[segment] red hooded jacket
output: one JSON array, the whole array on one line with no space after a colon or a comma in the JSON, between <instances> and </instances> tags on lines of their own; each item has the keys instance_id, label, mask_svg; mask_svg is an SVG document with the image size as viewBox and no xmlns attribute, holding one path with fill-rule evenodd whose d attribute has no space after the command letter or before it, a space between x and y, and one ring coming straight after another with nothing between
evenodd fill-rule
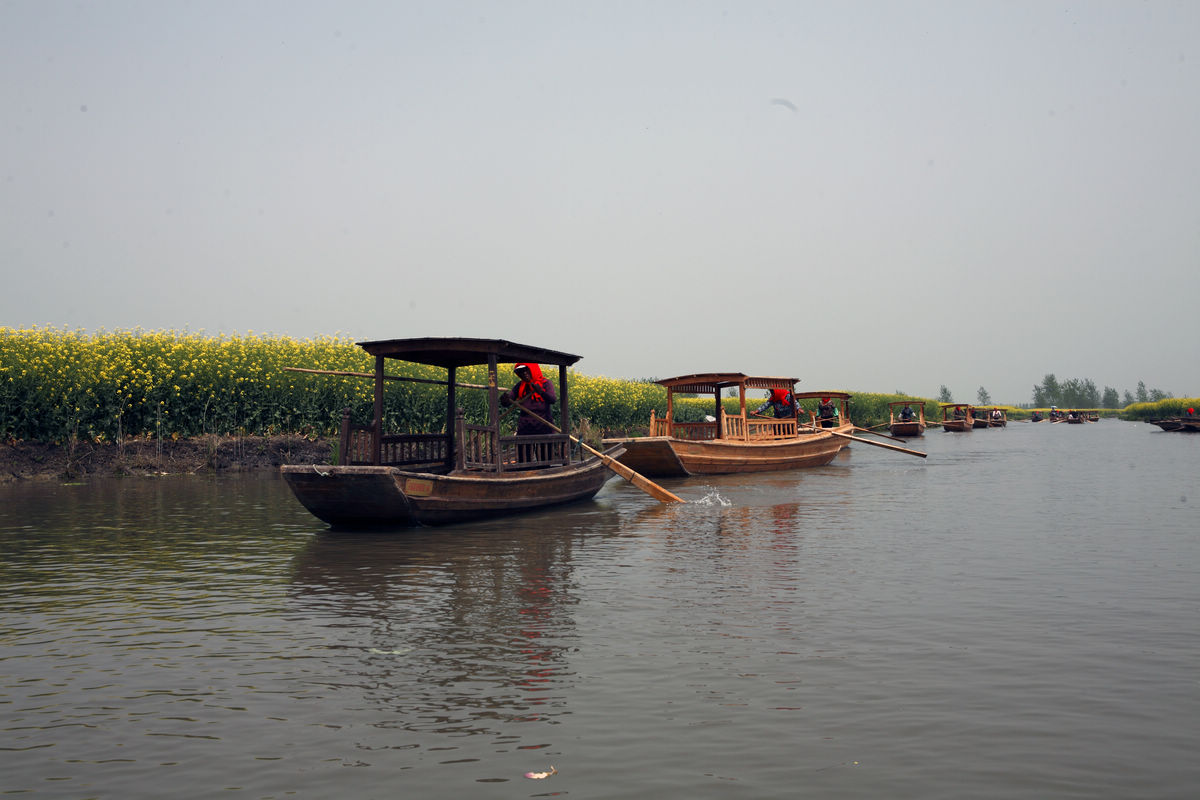
<instances>
[{"instance_id":1,"label":"red hooded jacket","mask_svg":"<svg viewBox=\"0 0 1200 800\"><path fill-rule=\"evenodd\" d=\"M552 384L543 377L539 364L533 363L514 364L514 370L527 367L531 373L529 381L521 381L504 394L510 400L519 403L524 407L544 418L551 421L550 406L558 400ZM522 412L518 420L517 435L527 435L548 434L556 431L530 415Z\"/></svg>"}]
</instances>

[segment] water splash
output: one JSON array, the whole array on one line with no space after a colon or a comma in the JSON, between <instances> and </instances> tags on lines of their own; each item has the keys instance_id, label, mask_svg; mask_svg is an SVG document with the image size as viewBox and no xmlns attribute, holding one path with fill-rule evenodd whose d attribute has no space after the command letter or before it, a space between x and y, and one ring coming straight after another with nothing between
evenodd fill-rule
<instances>
[{"instance_id":1,"label":"water splash","mask_svg":"<svg viewBox=\"0 0 1200 800\"><path fill-rule=\"evenodd\" d=\"M732 507L732 501L724 498L716 488L710 488L707 494L699 500L693 502L697 505L712 507Z\"/></svg>"}]
</instances>

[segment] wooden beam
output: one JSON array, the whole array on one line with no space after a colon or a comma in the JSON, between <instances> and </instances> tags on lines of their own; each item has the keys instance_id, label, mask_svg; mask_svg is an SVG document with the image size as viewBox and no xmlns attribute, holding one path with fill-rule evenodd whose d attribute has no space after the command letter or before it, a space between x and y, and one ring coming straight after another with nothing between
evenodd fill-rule
<instances>
[{"instance_id":1,"label":"wooden beam","mask_svg":"<svg viewBox=\"0 0 1200 800\"><path fill-rule=\"evenodd\" d=\"M335 376L372 378L376 377L374 373L312 369L292 367L283 367L286 371ZM446 386L448 381L442 381L401 376L383 375L384 380L422 383ZM454 383L459 388L481 389L486 391L489 387L485 385L462 383Z\"/></svg>"}]
</instances>

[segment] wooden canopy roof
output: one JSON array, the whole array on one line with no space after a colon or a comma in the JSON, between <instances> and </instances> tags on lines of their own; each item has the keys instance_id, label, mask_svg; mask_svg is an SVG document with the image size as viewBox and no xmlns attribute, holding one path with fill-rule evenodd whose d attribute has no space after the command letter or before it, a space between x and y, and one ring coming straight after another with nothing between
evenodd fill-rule
<instances>
[{"instance_id":1,"label":"wooden canopy roof","mask_svg":"<svg viewBox=\"0 0 1200 800\"><path fill-rule=\"evenodd\" d=\"M505 340L451 337L426 337L416 338L369 341L356 343L369 354L447 368L486 364L493 355L499 363L531 362L561 366L569 366L580 360L581 356L512 342Z\"/></svg>"},{"instance_id":2,"label":"wooden canopy roof","mask_svg":"<svg viewBox=\"0 0 1200 800\"><path fill-rule=\"evenodd\" d=\"M924 401L916 400L903 400L899 401L888 402L888 406L890 407L906 405L918 405L923 406L925 405Z\"/></svg>"},{"instance_id":3,"label":"wooden canopy roof","mask_svg":"<svg viewBox=\"0 0 1200 800\"><path fill-rule=\"evenodd\" d=\"M794 393L796 400L818 398L835 398L841 400L847 400L852 396L845 392L823 390L825 391L811 391Z\"/></svg>"},{"instance_id":4,"label":"wooden canopy roof","mask_svg":"<svg viewBox=\"0 0 1200 800\"><path fill-rule=\"evenodd\" d=\"M799 378L759 376L750 376L740 373L702 373L662 379L656 382L666 387L672 392L704 394L716 392L724 388L736 386L757 389L786 389L790 391Z\"/></svg>"}]
</instances>

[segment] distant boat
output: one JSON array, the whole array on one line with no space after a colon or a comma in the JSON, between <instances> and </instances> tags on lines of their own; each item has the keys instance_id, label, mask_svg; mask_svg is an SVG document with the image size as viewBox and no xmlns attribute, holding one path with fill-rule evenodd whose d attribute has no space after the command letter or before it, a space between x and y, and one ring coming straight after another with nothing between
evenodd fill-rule
<instances>
[{"instance_id":1,"label":"distant boat","mask_svg":"<svg viewBox=\"0 0 1200 800\"><path fill-rule=\"evenodd\" d=\"M969 404L958 404L950 403L941 405L943 417L942 424L944 430L951 432L964 432L972 430L974 423L972 408Z\"/></svg>"},{"instance_id":2,"label":"distant boat","mask_svg":"<svg viewBox=\"0 0 1200 800\"><path fill-rule=\"evenodd\" d=\"M848 394L840 392L794 393L796 378L745 375L741 373L701 373L668 378L657 382L667 388L666 415L660 419L652 409L649 424L649 436L605 439L602 444L625 449L618 461L646 476L680 476L788 470L820 466L829 463L849 443L854 427L847 415ZM746 392L753 389L786 391L798 400L819 396L828 400L825 412L806 412L801 408L798 417L758 417L748 411ZM675 395L707 395L713 397L713 413L704 421L675 420ZM738 413L725 413L720 396L729 389L736 390L739 398Z\"/></svg>"},{"instance_id":3,"label":"distant boat","mask_svg":"<svg viewBox=\"0 0 1200 800\"><path fill-rule=\"evenodd\" d=\"M921 436L926 429L924 401L895 401L889 403L889 429L892 436L904 438L909 437ZM907 417L904 412L905 408L910 409Z\"/></svg>"}]
</instances>

